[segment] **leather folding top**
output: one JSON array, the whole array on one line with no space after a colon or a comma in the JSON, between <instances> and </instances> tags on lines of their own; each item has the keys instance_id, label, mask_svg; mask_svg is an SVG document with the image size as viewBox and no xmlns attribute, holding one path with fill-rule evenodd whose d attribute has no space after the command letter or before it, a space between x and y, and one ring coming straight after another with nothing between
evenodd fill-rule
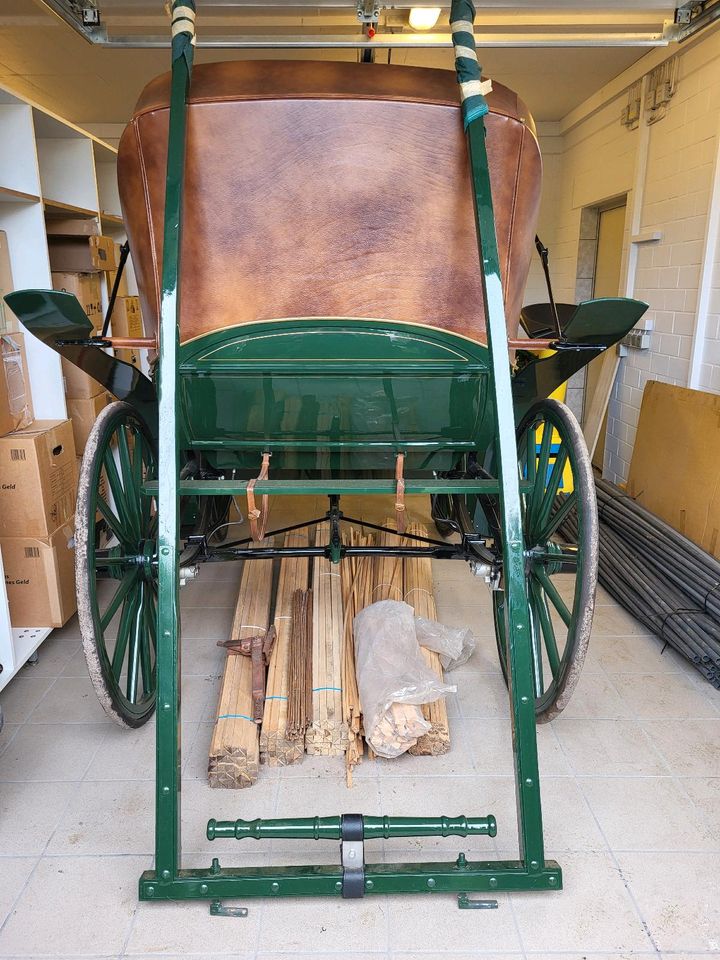
<instances>
[{"instance_id":1,"label":"leather folding top","mask_svg":"<svg viewBox=\"0 0 720 960\"><path fill-rule=\"evenodd\" d=\"M484 312L470 178L455 76L450 71L359 63L240 61L195 66L189 102L181 274L181 339L187 340L219 328L270 318L336 316L388 319L441 327L484 343ZM533 123L523 103L508 89L495 83L486 120L494 202L509 331L515 335L533 244L541 186L541 161ZM148 84L121 139L119 161L120 193L148 332L156 326L159 309L163 213L168 121L169 77L168 73Z\"/></svg>"}]
</instances>

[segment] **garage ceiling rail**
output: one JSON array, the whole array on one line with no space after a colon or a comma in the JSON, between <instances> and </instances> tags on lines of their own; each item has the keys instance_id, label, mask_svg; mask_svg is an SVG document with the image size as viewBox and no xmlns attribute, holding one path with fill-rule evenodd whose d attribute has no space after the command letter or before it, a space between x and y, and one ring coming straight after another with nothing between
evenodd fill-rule
<instances>
[{"instance_id":1,"label":"garage ceiling rail","mask_svg":"<svg viewBox=\"0 0 720 960\"><path fill-rule=\"evenodd\" d=\"M409 8L437 6L428 0L387 6L374 0L320 0L312 5L294 0L271 0L262 4L254 0L209 0L200 4L204 28L197 40L197 47L236 49L406 49L451 48L452 42L445 5L436 32L416 32L408 26ZM476 34L482 47L567 47L604 46L657 47L683 40L720 17L720 0L687 2L677 6L675 0L584 0L549 0L539 3L534 0L490 0L478 4L479 12ZM124 48L158 48L168 46L166 21L161 0L149 5L145 0L39 0L42 4L93 45Z\"/></svg>"}]
</instances>

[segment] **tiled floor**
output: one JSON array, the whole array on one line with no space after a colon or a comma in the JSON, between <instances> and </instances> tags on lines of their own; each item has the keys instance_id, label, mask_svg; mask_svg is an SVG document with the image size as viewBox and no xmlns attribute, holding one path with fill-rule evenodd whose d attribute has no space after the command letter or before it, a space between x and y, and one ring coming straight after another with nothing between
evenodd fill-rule
<instances>
[{"instance_id":1,"label":"tiled floor","mask_svg":"<svg viewBox=\"0 0 720 960\"><path fill-rule=\"evenodd\" d=\"M25 668L0 696L7 722L0 736L0 957L131 957L340 958L536 958L659 956L690 960L720 952L720 696L680 660L600 591L593 638L581 683L562 719L538 729L547 850L565 868L563 892L502 896L498 911L458 911L452 897L373 898L358 902L312 900L251 902L248 919L210 918L206 904L138 904L137 877L151 863L154 754L153 725L128 733L107 722L88 680L74 620L42 645L38 666ZM335 844L308 847L290 841L221 850L203 838L207 818L351 812L422 814L495 813L499 826L497 840L413 840L368 844L369 859L414 860L431 851L514 857L517 853L508 706L497 662L486 586L472 580L463 564L435 564L439 618L451 624L470 624L481 639L473 660L454 675L459 692L450 699L453 748L445 757L363 763L351 792L344 785L342 762L307 758L301 765L280 771L263 769L260 781L248 791L211 791L203 778L223 656L214 641L227 635L237 588L236 566L212 567L183 591L184 624L183 741L183 826L187 862L204 866L212 855L249 863L329 861L337 854Z\"/></svg>"}]
</instances>

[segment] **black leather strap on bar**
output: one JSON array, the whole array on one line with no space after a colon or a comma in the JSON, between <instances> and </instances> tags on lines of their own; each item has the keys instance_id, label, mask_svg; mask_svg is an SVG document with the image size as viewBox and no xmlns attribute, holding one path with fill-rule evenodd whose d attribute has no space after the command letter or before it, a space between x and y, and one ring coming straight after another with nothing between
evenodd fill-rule
<instances>
[{"instance_id":1,"label":"black leather strap on bar","mask_svg":"<svg viewBox=\"0 0 720 960\"><path fill-rule=\"evenodd\" d=\"M342 897L346 899L362 898L365 892L364 849L364 827L362 814L343 814L341 820L341 862L343 870L342 885Z\"/></svg>"}]
</instances>

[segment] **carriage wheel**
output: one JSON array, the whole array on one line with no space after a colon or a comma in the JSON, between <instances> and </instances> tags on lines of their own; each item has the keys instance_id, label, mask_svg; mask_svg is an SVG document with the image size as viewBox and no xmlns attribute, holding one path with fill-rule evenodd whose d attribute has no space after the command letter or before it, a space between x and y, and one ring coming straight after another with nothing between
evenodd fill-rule
<instances>
[{"instance_id":1,"label":"carriage wheel","mask_svg":"<svg viewBox=\"0 0 720 960\"><path fill-rule=\"evenodd\" d=\"M129 404L117 401L104 409L95 423L87 443L80 472L76 519L76 583L79 625L89 672L99 700L109 717L122 726L139 727L148 720L154 710L156 690L157 571L155 562L157 527L154 499L142 494L141 485L148 476L155 476L156 454L148 428Z\"/></svg>"},{"instance_id":2,"label":"carriage wheel","mask_svg":"<svg viewBox=\"0 0 720 960\"><path fill-rule=\"evenodd\" d=\"M537 720L545 723L557 716L568 703L579 678L589 642L592 623L598 567L598 521L595 488L590 458L578 421L565 405L555 400L544 400L535 405L524 418L517 430L520 477L531 482L532 488L520 498L522 504ZM493 593L495 628L501 665L507 681L507 649L504 612L505 594L501 589ZM568 527L576 531L575 537L569 534ZM563 524L571 516L573 524Z\"/></svg>"}]
</instances>

